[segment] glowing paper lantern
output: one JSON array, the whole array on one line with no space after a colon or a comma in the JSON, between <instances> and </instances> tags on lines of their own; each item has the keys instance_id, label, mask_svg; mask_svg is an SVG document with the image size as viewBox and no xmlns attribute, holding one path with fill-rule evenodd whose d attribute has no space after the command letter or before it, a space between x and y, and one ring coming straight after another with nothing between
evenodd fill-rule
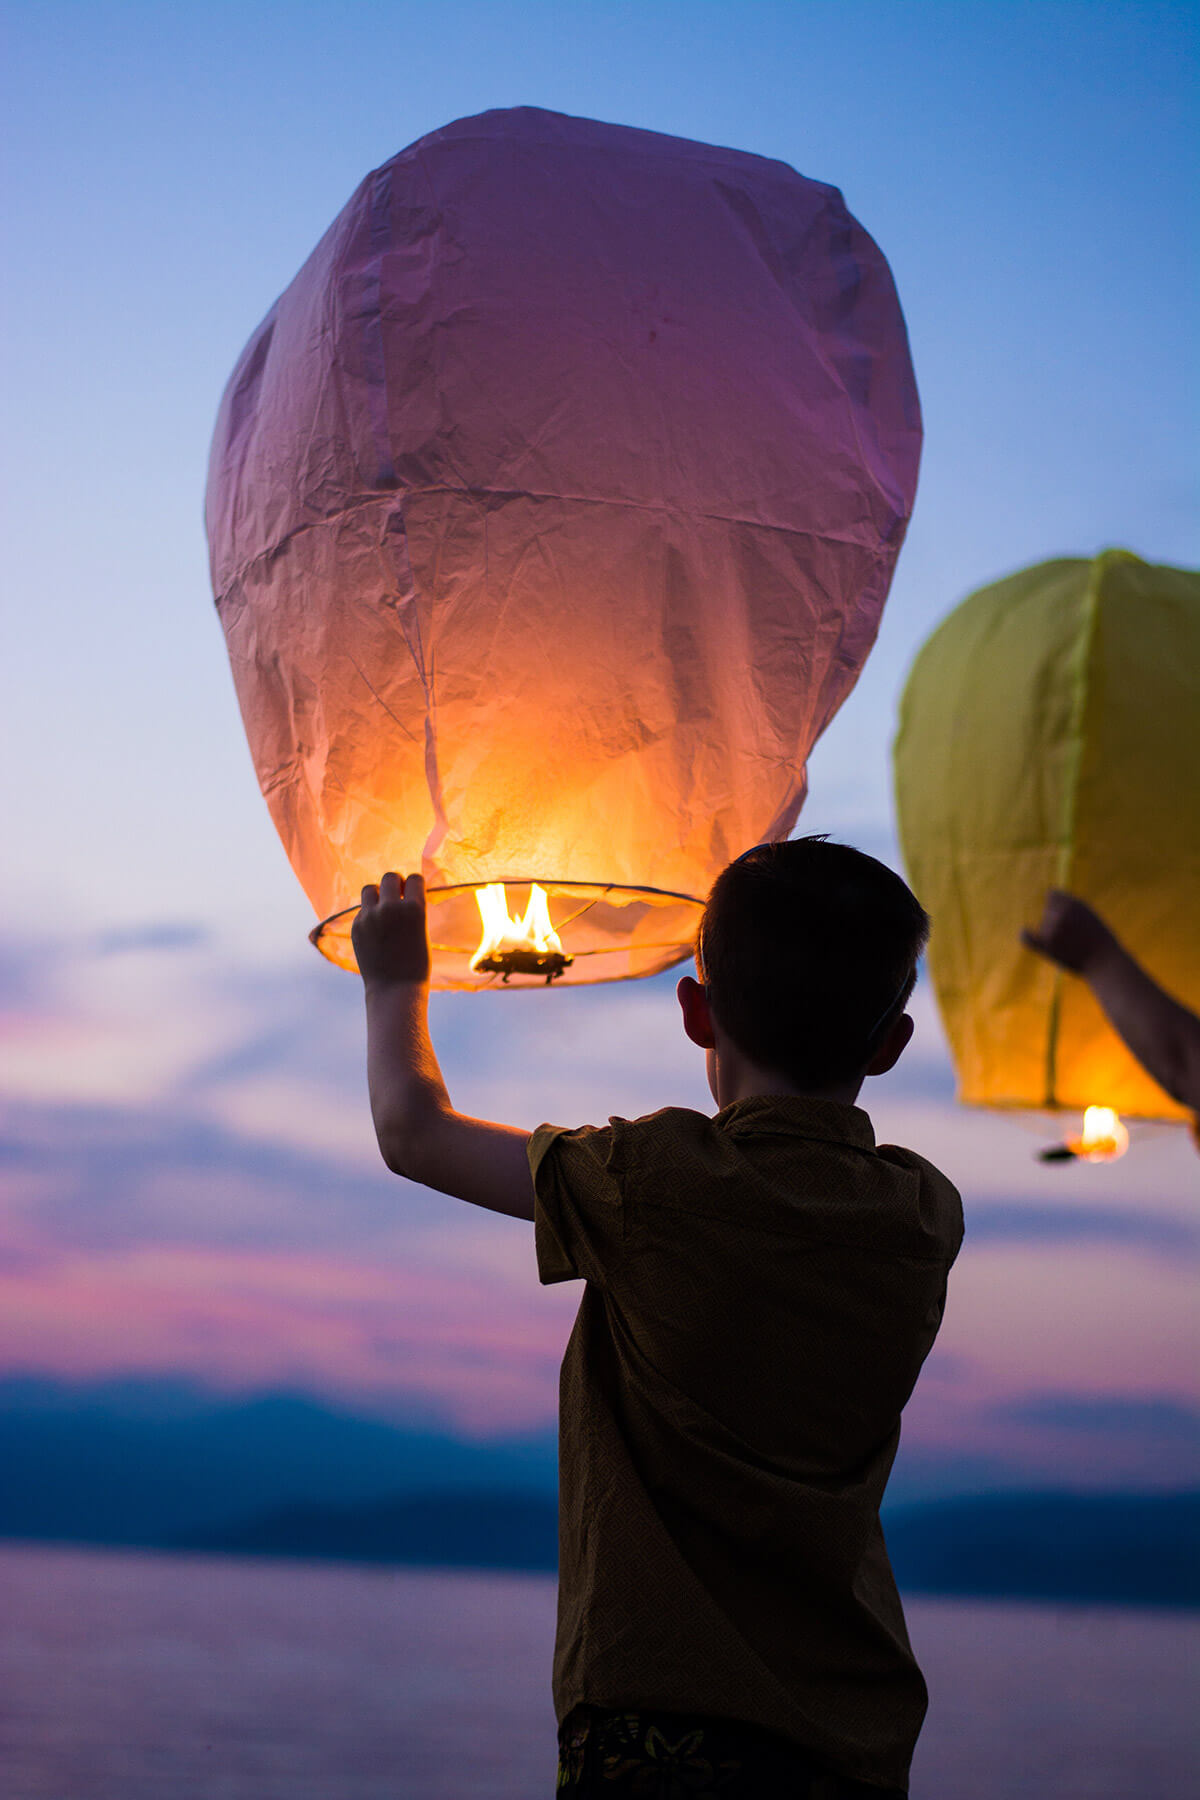
<instances>
[{"instance_id":1,"label":"glowing paper lantern","mask_svg":"<svg viewBox=\"0 0 1200 1800\"><path fill-rule=\"evenodd\" d=\"M1124 1129L1095 1108L1165 1120L1186 1116L1127 1052L1083 982L1059 971L1017 941L1021 926L1038 922L1046 892L1053 885L1078 894L1100 912L1153 977L1194 1007L1200 992L1200 575L1111 550L1092 560L1067 559L1041 564L974 593L945 620L919 652L903 696L895 766L900 832L910 880L934 920L929 965L966 1103L1094 1110L1075 1153L1094 1157L1121 1153Z\"/></svg>"},{"instance_id":2,"label":"glowing paper lantern","mask_svg":"<svg viewBox=\"0 0 1200 1800\"><path fill-rule=\"evenodd\" d=\"M481 935L477 888L502 882L510 921L543 889L566 983L654 972L687 954L700 901L719 867L747 845L788 833L804 800L808 751L852 686L873 639L914 496L920 441L919 411L902 318L886 262L836 192L774 161L635 130L520 108L460 121L421 140L367 177L248 344L221 402L206 499L213 581L254 763L288 855L319 916L350 907L385 867L422 868L429 883L439 985L546 979L546 970L469 967ZM347 918L318 934L326 954L350 962Z\"/></svg>"}]
</instances>

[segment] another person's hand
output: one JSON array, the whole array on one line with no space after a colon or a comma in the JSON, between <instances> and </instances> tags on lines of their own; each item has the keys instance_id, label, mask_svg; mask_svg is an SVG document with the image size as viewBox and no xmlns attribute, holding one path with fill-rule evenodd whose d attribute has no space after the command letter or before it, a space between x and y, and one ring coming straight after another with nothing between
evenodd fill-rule
<instances>
[{"instance_id":1,"label":"another person's hand","mask_svg":"<svg viewBox=\"0 0 1200 1800\"><path fill-rule=\"evenodd\" d=\"M1021 931L1021 940L1028 947L1072 973L1086 977L1116 945L1117 941L1103 920L1082 900L1062 890L1052 888L1047 896L1042 918L1036 931L1027 929Z\"/></svg>"},{"instance_id":2,"label":"another person's hand","mask_svg":"<svg viewBox=\"0 0 1200 1800\"><path fill-rule=\"evenodd\" d=\"M360 910L352 926L351 937L360 972L367 985L429 982L430 958L426 919L425 885L419 873L404 878L390 871L382 876L379 884L363 887Z\"/></svg>"}]
</instances>

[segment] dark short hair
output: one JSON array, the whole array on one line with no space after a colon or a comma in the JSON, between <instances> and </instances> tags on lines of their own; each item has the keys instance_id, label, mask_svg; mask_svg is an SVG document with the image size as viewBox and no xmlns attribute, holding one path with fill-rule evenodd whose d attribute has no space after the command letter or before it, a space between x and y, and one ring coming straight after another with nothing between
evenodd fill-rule
<instances>
[{"instance_id":1,"label":"dark short hair","mask_svg":"<svg viewBox=\"0 0 1200 1800\"><path fill-rule=\"evenodd\" d=\"M743 1053L762 1068L784 1074L799 1087L819 1090L860 1076L910 995L929 932L929 918L902 878L876 859L822 835L760 845L730 864L718 877L709 895L697 940L697 962L717 1024Z\"/></svg>"}]
</instances>

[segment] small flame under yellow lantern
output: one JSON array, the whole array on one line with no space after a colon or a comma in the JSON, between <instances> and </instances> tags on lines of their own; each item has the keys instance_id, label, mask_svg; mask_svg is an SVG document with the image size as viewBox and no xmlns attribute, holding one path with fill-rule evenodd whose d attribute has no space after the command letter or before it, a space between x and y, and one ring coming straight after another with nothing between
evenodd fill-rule
<instances>
[{"instance_id":1,"label":"small flame under yellow lantern","mask_svg":"<svg viewBox=\"0 0 1200 1800\"><path fill-rule=\"evenodd\" d=\"M1082 1133L1078 1139L1068 1141L1068 1146L1078 1158L1089 1161L1112 1161L1124 1155L1129 1143L1129 1133L1117 1113L1108 1107L1090 1106L1085 1111Z\"/></svg>"}]
</instances>

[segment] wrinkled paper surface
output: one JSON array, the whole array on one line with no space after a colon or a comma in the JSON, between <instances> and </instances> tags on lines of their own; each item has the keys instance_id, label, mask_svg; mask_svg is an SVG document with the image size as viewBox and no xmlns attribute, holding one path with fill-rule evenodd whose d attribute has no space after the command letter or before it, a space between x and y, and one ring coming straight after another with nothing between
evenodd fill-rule
<instances>
[{"instance_id":1,"label":"wrinkled paper surface","mask_svg":"<svg viewBox=\"0 0 1200 1800\"><path fill-rule=\"evenodd\" d=\"M1031 568L969 596L937 629L916 658L904 695L895 758L899 826L910 881L934 921L928 960L965 1102L1029 1107L1107 1105L1130 1115L1173 1120L1186 1116L1125 1049L1083 981L1062 973L1018 942L1021 926L1038 924L1048 888L1061 886L1091 903L1156 980L1193 1008L1200 1005L1200 575L1113 551L1094 559L1061 559Z\"/></svg>"},{"instance_id":2,"label":"wrinkled paper surface","mask_svg":"<svg viewBox=\"0 0 1200 1800\"><path fill-rule=\"evenodd\" d=\"M833 190L766 159L617 126L519 108L459 121L421 140L367 177L250 341L227 388L216 425L206 503L213 583L256 770L290 860L319 916L349 905L385 868L422 869L431 884L523 877L645 885L700 897L732 855L792 828L804 798L807 753L850 689L871 645L914 498L921 423L902 316L885 259Z\"/></svg>"}]
</instances>

